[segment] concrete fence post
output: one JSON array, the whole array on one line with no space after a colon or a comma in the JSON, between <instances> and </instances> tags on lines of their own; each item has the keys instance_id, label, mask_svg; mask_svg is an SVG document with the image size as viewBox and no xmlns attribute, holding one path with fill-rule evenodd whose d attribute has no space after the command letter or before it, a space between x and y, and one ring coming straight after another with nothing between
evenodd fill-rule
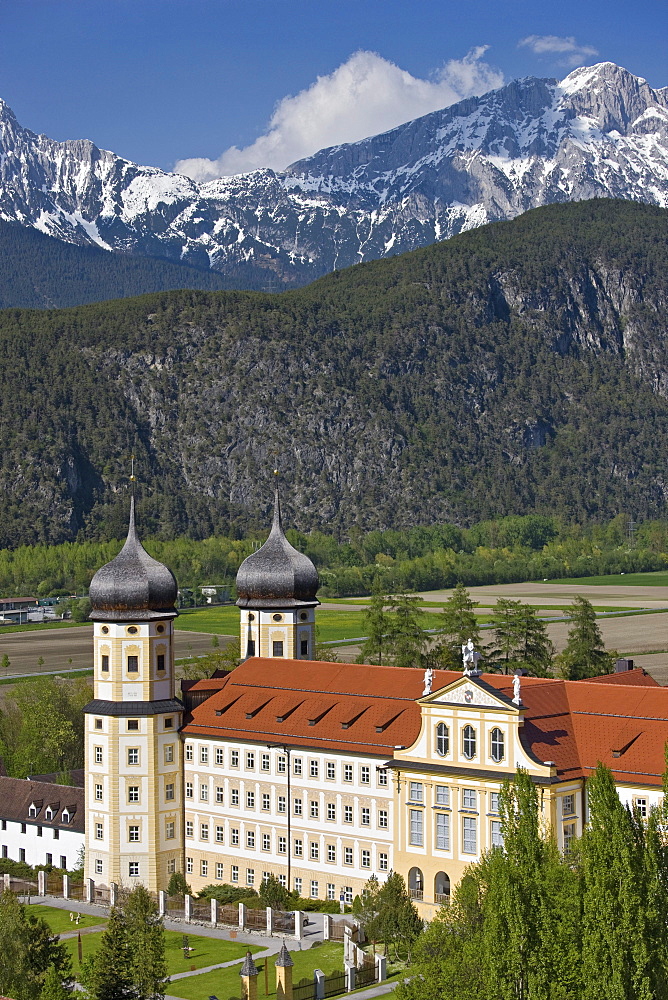
<instances>
[{"instance_id":1,"label":"concrete fence post","mask_svg":"<svg viewBox=\"0 0 668 1000\"><path fill-rule=\"evenodd\" d=\"M323 941L327 941L331 939L331 932L332 918L330 914L326 913L323 916Z\"/></svg>"},{"instance_id":2,"label":"concrete fence post","mask_svg":"<svg viewBox=\"0 0 668 1000\"><path fill-rule=\"evenodd\" d=\"M387 971L386 967L387 963L386 956L382 954L375 954L376 978L376 982L384 982L387 978Z\"/></svg>"},{"instance_id":3,"label":"concrete fence post","mask_svg":"<svg viewBox=\"0 0 668 1000\"><path fill-rule=\"evenodd\" d=\"M93 878L89 878L85 880L85 901L90 904L94 902L95 894L95 884Z\"/></svg>"},{"instance_id":4,"label":"concrete fence post","mask_svg":"<svg viewBox=\"0 0 668 1000\"><path fill-rule=\"evenodd\" d=\"M211 923L215 928L218 922L218 900L212 897L210 901L211 905L210 917Z\"/></svg>"},{"instance_id":5,"label":"concrete fence post","mask_svg":"<svg viewBox=\"0 0 668 1000\"><path fill-rule=\"evenodd\" d=\"M43 870L38 870L38 896L46 896L46 872Z\"/></svg>"},{"instance_id":6,"label":"concrete fence post","mask_svg":"<svg viewBox=\"0 0 668 1000\"><path fill-rule=\"evenodd\" d=\"M110 906L112 907L118 905L118 885L112 881L110 884Z\"/></svg>"},{"instance_id":7,"label":"concrete fence post","mask_svg":"<svg viewBox=\"0 0 668 1000\"><path fill-rule=\"evenodd\" d=\"M7 872L3 876L3 881L4 889L8 891L9 891L11 887L11 883L10 876Z\"/></svg>"},{"instance_id":8,"label":"concrete fence post","mask_svg":"<svg viewBox=\"0 0 668 1000\"><path fill-rule=\"evenodd\" d=\"M245 928L246 920L246 905L240 902L238 905L239 907L239 913L238 924L239 928L243 930Z\"/></svg>"},{"instance_id":9,"label":"concrete fence post","mask_svg":"<svg viewBox=\"0 0 668 1000\"><path fill-rule=\"evenodd\" d=\"M192 916L193 898L190 894L186 894L184 898L184 919L186 923L190 923L192 920Z\"/></svg>"},{"instance_id":10,"label":"concrete fence post","mask_svg":"<svg viewBox=\"0 0 668 1000\"><path fill-rule=\"evenodd\" d=\"M273 911L271 906L266 906L266 935L270 937L273 933Z\"/></svg>"},{"instance_id":11,"label":"concrete fence post","mask_svg":"<svg viewBox=\"0 0 668 1000\"><path fill-rule=\"evenodd\" d=\"M63 875L63 899L70 899L70 878L65 872Z\"/></svg>"},{"instance_id":12,"label":"concrete fence post","mask_svg":"<svg viewBox=\"0 0 668 1000\"><path fill-rule=\"evenodd\" d=\"M159 916L164 917L166 913L167 903L167 896L165 890L159 890L158 895L158 908Z\"/></svg>"},{"instance_id":13,"label":"concrete fence post","mask_svg":"<svg viewBox=\"0 0 668 1000\"><path fill-rule=\"evenodd\" d=\"M347 992L351 992L355 990L356 978L356 969L354 965L346 963L345 967L346 983L346 988Z\"/></svg>"},{"instance_id":14,"label":"concrete fence post","mask_svg":"<svg viewBox=\"0 0 668 1000\"><path fill-rule=\"evenodd\" d=\"M317 968L314 973L315 1000L324 1000L325 994L325 975L323 971Z\"/></svg>"},{"instance_id":15,"label":"concrete fence post","mask_svg":"<svg viewBox=\"0 0 668 1000\"><path fill-rule=\"evenodd\" d=\"M301 942L303 934L303 916L302 911L298 910L294 911L295 927L295 939L300 942Z\"/></svg>"}]
</instances>

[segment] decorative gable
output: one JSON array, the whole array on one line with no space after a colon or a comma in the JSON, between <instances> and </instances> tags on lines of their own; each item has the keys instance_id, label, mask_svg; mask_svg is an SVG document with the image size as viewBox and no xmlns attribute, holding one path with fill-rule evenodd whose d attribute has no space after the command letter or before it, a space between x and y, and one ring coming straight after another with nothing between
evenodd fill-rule
<instances>
[{"instance_id":1,"label":"decorative gable","mask_svg":"<svg viewBox=\"0 0 668 1000\"><path fill-rule=\"evenodd\" d=\"M492 708L518 711L520 706L515 705L512 700L490 686L479 678L462 676L463 677L430 695L422 699L423 703L435 706L440 705L452 705L476 708Z\"/></svg>"}]
</instances>

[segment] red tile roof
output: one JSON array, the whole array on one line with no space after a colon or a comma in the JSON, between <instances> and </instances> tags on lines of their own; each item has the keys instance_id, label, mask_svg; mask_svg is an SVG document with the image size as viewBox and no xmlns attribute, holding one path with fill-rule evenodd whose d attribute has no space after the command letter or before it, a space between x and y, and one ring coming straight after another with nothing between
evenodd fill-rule
<instances>
[{"instance_id":1,"label":"red tile roof","mask_svg":"<svg viewBox=\"0 0 668 1000\"><path fill-rule=\"evenodd\" d=\"M255 658L246 661L226 677L217 680L216 690L192 712L183 730L186 735L277 744L372 755L387 759L398 746L410 746L419 734L424 674L421 670L380 666ZM659 786L664 768L664 745L668 737L668 688L660 687L640 669L589 681L575 681L522 677L521 694L524 707L523 746L541 761L554 761L561 779L587 777L601 760L614 771L617 780ZM480 680L512 699L512 676L485 673ZM434 692L462 677L460 672L436 670L431 687ZM210 682L201 682L203 690L211 690Z\"/></svg>"}]
</instances>

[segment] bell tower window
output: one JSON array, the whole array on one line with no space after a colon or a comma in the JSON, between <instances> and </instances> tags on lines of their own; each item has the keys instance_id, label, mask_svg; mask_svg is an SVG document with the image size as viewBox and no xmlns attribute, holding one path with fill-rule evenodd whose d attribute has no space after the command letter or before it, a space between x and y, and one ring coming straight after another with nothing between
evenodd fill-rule
<instances>
[{"instance_id":1,"label":"bell tower window","mask_svg":"<svg viewBox=\"0 0 668 1000\"><path fill-rule=\"evenodd\" d=\"M273 657L283 657L284 653L283 654L284 645L283 640L277 641L272 641L272 653Z\"/></svg>"},{"instance_id":2,"label":"bell tower window","mask_svg":"<svg viewBox=\"0 0 668 1000\"><path fill-rule=\"evenodd\" d=\"M300 656L308 656L308 640L301 640L300 645Z\"/></svg>"},{"instance_id":3,"label":"bell tower window","mask_svg":"<svg viewBox=\"0 0 668 1000\"><path fill-rule=\"evenodd\" d=\"M165 671L165 654L161 653L157 655L157 671Z\"/></svg>"},{"instance_id":4,"label":"bell tower window","mask_svg":"<svg viewBox=\"0 0 668 1000\"><path fill-rule=\"evenodd\" d=\"M109 655L104 653L101 657L101 669L104 673L109 671Z\"/></svg>"},{"instance_id":5,"label":"bell tower window","mask_svg":"<svg viewBox=\"0 0 668 1000\"><path fill-rule=\"evenodd\" d=\"M134 673L138 672L138 655L128 655L127 660L127 669L128 673Z\"/></svg>"}]
</instances>

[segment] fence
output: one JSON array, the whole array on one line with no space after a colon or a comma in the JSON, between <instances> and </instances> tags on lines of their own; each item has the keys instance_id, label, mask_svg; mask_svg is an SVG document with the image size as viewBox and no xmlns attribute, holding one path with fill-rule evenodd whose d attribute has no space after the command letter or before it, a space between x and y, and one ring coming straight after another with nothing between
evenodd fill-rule
<instances>
[{"instance_id":1,"label":"fence","mask_svg":"<svg viewBox=\"0 0 668 1000\"><path fill-rule=\"evenodd\" d=\"M346 928L350 931L353 941L357 941L358 935L358 927L348 921L342 920L332 920L331 923L330 936L330 940L337 941L344 941L346 933Z\"/></svg>"},{"instance_id":2,"label":"fence","mask_svg":"<svg viewBox=\"0 0 668 1000\"><path fill-rule=\"evenodd\" d=\"M84 882L74 882L70 880L68 898L75 900L83 900L85 897L85 891Z\"/></svg>"},{"instance_id":3,"label":"fence","mask_svg":"<svg viewBox=\"0 0 668 1000\"><path fill-rule=\"evenodd\" d=\"M323 997L328 998L346 992L347 986L347 978L344 970L334 972L329 975L325 976L323 985L324 987Z\"/></svg>"},{"instance_id":4,"label":"fence","mask_svg":"<svg viewBox=\"0 0 668 1000\"><path fill-rule=\"evenodd\" d=\"M218 906L218 918L217 922L225 925L238 926L239 924L239 907L237 903L220 905Z\"/></svg>"},{"instance_id":5,"label":"fence","mask_svg":"<svg viewBox=\"0 0 668 1000\"><path fill-rule=\"evenodd\" d=\"M55 897L63 898L63 876L59 874L48 873L46 876L46 894Z\"/></svg>"},{"instance_id":6,"label":"fence","mask_svg":"<svg viewBox=\"0 0 668 1000\"><path fill-rule=\"evenodd\" d=\"M260 909L256 909L246 908L245 923L246 928L253 930L266 930L267 924L267 913L266 908Z\"/></svg>"},{"instance_id":7,"label":"fence","mask_svg":"<svg viewBox=\"0 0 668 1000\"><path fill-rule=\"evenodd\" d=\"M165 908L165 916L178 919L183 919L185 915L185 902L183 896L174 896L170 897L167 897Z\"/></svg>"},{"instance_id":8,"label":"fence","mask_svg":"<svg viewBox=\"0 0 668 1000\"><path fill-rule=\"evenodd\" d=\"M211 922L211 904L210 899L206 898L207 899L193 899L191 906L191 919L197 921L202 921Z\"/></svg>"},{"instance_id":9,"label":"fence","mask_svg":"<svg viewBox=\"0 0 668 1000\"><path fill-rule=\"evenodd\" d=\"M357 988L374 984L377 980L376 964L373 955L365 955L361 964L356 971L355 982Z\"/></svg>"},{"instance_id":10,"label":"fence","mask_svg":"<svg viewBox=\"0 0 668 1000\"><path fill-rule=\"evenodd\" d=\"M289 934L291 935L295 933L295 916L294 912L287 912L272 910L272 925L274 933L281 934Z\"/></svg>"},{"instance_id":11,"label":"fence","mask_svg":"<svg viewBox=\"0 0 668 1000\"><path fill-rule=\"evenodd\" d=\"M293 1000L315 1000L316 994L316 990L315 979L304 978L296 985L293 984Z\"/></svg>"}]
</instances>

